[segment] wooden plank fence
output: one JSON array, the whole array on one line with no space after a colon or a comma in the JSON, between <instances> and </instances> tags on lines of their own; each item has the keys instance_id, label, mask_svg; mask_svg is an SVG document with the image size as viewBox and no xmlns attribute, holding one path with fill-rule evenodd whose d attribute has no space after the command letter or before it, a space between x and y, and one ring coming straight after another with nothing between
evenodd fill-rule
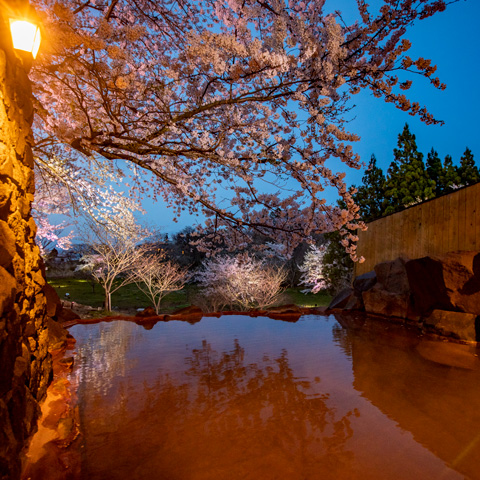
<instances>
[{"instance_id":1,"label":"wooden plank fence","mask_svg":"<svg viewBox=\"0 0 480 480\"><path fill-rule=\"evenodd\" d=\"M355 276L371 271L377 263L392 260L402 255L411 258L418 258L428 255L440 255L448 252L464 250L480 251L480 183L463 188L444 196L430 200L402 211L368 223L368 231L358 233L358 255L366 258L364 263L355 265Z\"/></svg>"}]
</instances>

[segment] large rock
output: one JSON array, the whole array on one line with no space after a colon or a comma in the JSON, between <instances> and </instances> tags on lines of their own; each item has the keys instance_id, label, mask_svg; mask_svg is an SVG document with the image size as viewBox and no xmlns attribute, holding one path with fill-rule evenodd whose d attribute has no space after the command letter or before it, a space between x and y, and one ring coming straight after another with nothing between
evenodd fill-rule
<instances>
[{"instance_id":1,"label":"large rock","mask_svg":"<svg viewBox=\"0 0 480 480\"><path fill-rule=\"evenodd\" d=\"M343 289L333 298L328 306L328 309L345 309L345 308L349 301L354 295L354 291L352 287L348 287Z\"/></svg>"},{"instance_id":2,"label":"large rock","mask_svg":"<svg viewBox=\"0 0 480 480\"><path fill-rule=\"evenodd\" d=\"M48 351L60 350L67 345L67 339L68 331L59 323L50 318L47 319L48 339Z\"/></svg>"},{"instance_id":3,"label":"large rock","mask_svg":"<svg viewBox=\"0 0 480 480\"><path fill-rule=\"evenodd\" d=\"M453 337L461 340L472 341L472 342L480 340L479 329L480 329L479 316L470 313L446 311L440 310L434 310L424 321L426 325L432 327L438 332L444 335Z\"/></svg>"},{"instance_id":4,"label":"large rock","mask_svg":"<svg viewBox=\"0 0 480 480\"><path fill-rule=\"evenodd\" d=\"M364 274L358 277L356 277L353 283L353 287L348 287L340 291L331 301L327 309L332 309L355 310L362 311L365 309L363 300L362 293L372 288L377 282L377 278L375 270Z\"/></svg>"},{"instance_id":5,"label":"large rock","mask_svg":"<svg viewBox=\"0 0 480 480\"><path fill-rule=\"evenodd\" d=\"M429 257L424 257L406 262L405 266L412 296L412 308L421 315L429 315L434 309L447 310L455 310L454 306L450 300L444 279L442 260Z\"/></svg>"},{"instance_id":6,"label":"large rock","mask_svg":"<svg viewBox=\"0 0 480 480\"><path fill-rule=\"evenodd\" d=\"M405 259L401 258L395 260L390 262L383 262L375 266L375 272L377 281L371 289L362 292L362 297L366 312L387 316L403 318L408 318L410 311L410 291L409 284L405 267Z\"/></svg>"},{"instance_id":7,"label":"large rock","mask_svg":"<svg viewBox=\"0 0 480 480\"><path fill-rule=\"evenodd\" d=\"M480 314L480 253L476 252L455 252L441 257L445 286L451 302L456 309L465 312Z\"/></svg>"},{"instance_id":8,"label":"large rock","mask_svg":"<svg viewBox=\"0 0 480 480\"><path fill-rule=\"evenodd\" d=\"M56 291L52 286L47 283L46 282L42 289L46 299L47 305L47 316L52 318L56 318L62 309L62 304L60 299Z\"/></svg>"},{"instance_id":9,"label":"large rock","mask_svg":"<svg viewBox=\"0 0 480 480\"><path fill-rule=\"evenodd\" d=\"M2 316L3 312L10 309L16 293L16 281L4 268L0 266L0 318L4 317Z\"/></svg>"},{"instance_id":10,"label":"large rock","mask_svg":"<svg viewBox=\"0 0 480 480\"><path fill-rule=\"evenodd\" d=\"M383 262L375 266L375 272L370 272L355 279L353 290L344 291L332 301L336 308L351 309L356 294L361 293L366 312L389 317L397 317L424 323L441 334L465 340L472 341L479 338L480 334L476 333L480 328L477 318L480 314L480 252L453 252L442 256L432 257L428 256L412 260L401 258L388 262Z\"/></svg>"},{"instance_id":11,"label":"large rock","mask_svg":"<svg viewBox=\"0 0 480 480\"><path fill-rule=\"evenodd\" d=\"M406 259L400 257L392 261L388 261L377 264L374 268L377 280L377 282L374 288L377 287L388 292L403 295L410 293L410 289L406 269L405 267Z\"/></svg>"},{"instance_id":12,"label":"large rock","mask_svg":"<svg viewBox=\"0 0 480 480\"><path fill-rule=\"evenodd\" d=\"M377 285L370 290L363 292L362 296L366 312L389 317L407 318L410 310L410 294L398 294L394 292L388 292Z\"/></svg>"},{"instance_id":13,"label":"large rock","mask_svg":"<svg viewBox=\"0 0 480 480\"><path fill-rule=\"evenodd\" d=\"M354 279L353 283L353 287L355 291L361 293L370 289L377 283L377 275L374 269L373 271L368 272L359 276Z\"/></svg>"},{"instance_id":14,"label":"large rock","mask_svg":"<svg viewBox=\"0 0 480 480\"><path fill-rule=\"evenodd\" d=\"M434 257L425 257L408 261L406 267L409 282L412 294L412 306L419 314L427 316L434 310L460 311L470 313L480 314L480 252L454 252L442 256Z\"/></svg>"}]
</instances>

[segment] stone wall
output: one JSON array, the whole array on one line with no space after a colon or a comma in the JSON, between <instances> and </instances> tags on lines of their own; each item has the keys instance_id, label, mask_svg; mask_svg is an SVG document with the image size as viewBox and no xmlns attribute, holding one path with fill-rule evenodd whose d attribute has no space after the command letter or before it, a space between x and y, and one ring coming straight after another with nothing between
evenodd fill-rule
<instances>
[{"instance_id":1,"label":"stone wall","mask_svg":"<svg viewBox=\"0 0 480 480\"><path fill-rule=\"evenodd\" d=\"M44 396L51 374L51 360L47 351L46 300L43 292L45 284L44 274L38 247L34 243L36 227L30 211L34 192L33 159L30 144L32 139L31 126L33 115L30 84L24 68L11 47L9 37L5 35L6 23L0 12L0 214L0 479L16 480L20 475L24 448L35 429L39 411L38 402Z\"/></svg>"}]
</instances>

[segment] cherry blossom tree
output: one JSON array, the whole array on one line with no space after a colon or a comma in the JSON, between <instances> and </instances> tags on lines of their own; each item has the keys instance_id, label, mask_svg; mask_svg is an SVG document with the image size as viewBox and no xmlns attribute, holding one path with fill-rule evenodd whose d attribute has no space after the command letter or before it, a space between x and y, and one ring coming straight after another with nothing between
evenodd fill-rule
<instances>
[{"instance_id":1,"label":"cherry blossom tree","mask_svg":"<svg viewBox=\"0 0 480 480\"><path fill-rule=\"evenodd\" d=\"M301 273L300 284L304 285L308 288L302 290L302 293L308 293L310 292L315 294L327 287L323 271L324 264L323 263L325 251L325 247L321 246L320 247L312 244L309 248L305 255L303 263L298 267Z\"/></svg>"},{"instance_id":2,"label":"cherry blossom tree","mask_svg":"<svg viewBox=\"0 0 480 480\"><path fill-rule=\"evenodd\" d=\"M138 225L133 215L128 213L110 219L110 223L106 225L91 220L87 226L83 228L81 237L84 243L95 252L84 256L81 269L89 271L95 280L103 286L105 293L105 310L112 311L111 295L122 287L135 281L135 271L143 261L144 256L149 248L147 241L151 234L148 230Z\"/></svg>"},{"instance_id":3,"label":"cherry blossom tree","mask_svg":"<svg viewBox=\"0 0 480 480\"><path fill-rule=\"evenodd\" d=\"M140 290L146 294L151 301L155 309L157 315L159 314L161 301L169 293L181 290L184 286L189 277L188 270L169 260L165 260L164 255L153 254L147 254L140 259L133 271L134 280Z\"/></svg>"},{"instance_id":4,"label":"cherry blossom tree","mask_svg":"<svg viewBox=\"0 0 480 480\"><path fill-rule=\"evenodd\" d=\"M268 264L261 260L257 260L245 253L234 256L220 256L205 260L202 267L197 273L195 277L202 288L202 294L215 312L227 307L247 310L253 308L258 308L262 309L272 305L278 301L283 290L282 286L287 276L283 269Z\"/></svg>"},{"instance_id":5,"label":"cherry blossom tree","mask_svg":"<svg viewBox=\"0 0 480 480\"><path fill-rule=\"evenodd\" d=\"M347 24L340 12L326 12L324 0L289 2L285 0L158 0L38 0L35 5L43 20L47 42L31 74L36 102L36 156L46 164L54 151L74 167L82 157L84 162L97 162L104 171L115 172L120 161L133 166L133 183L141 195L150 187L154 197L164 198L176 212L206 215L204 240L217 242L220 235L227 246L249 245L253 234L284 245L290 253L301 240L326 231L339 230L345 239L347 252L356 260L353 230L360 226L358 210L346 185L344 168L361 168L360 160L351 145L360 138L346 128L355 94L364 89L429 124L437 122L424 106L405 97L414 77L424 77L436 88L446 88L434 75L436 67L424 58L413 59L406 55L412 44L405 36L412 24L445 9L446 0L384 0L371 7L363 0L352 0L351 5L358 13L356 22ZM344 202L345 208L327 205L322 192L333 187Z\"/></svg>"},{"instance_id":6,"label":"cherry blossom tree","mask_svg":"<svg viewBox=\"0 0 480 480\"><path fill-rule=\"evenodd\" d=\"M41 174L43 172L37 172L36 179L36 193L32 211L37 227L36 240L42 256L46 257L53 248L59 248L63 250L70 249L74 234L72 228L74 222L63 220L57 223L50 222L50 215L58 215L69 216L70 210L69 206L70 204L68 196L63 188L61 183L52 181ZM68 233L64 233L68 228Z\"/></svg>"}]
</instances>

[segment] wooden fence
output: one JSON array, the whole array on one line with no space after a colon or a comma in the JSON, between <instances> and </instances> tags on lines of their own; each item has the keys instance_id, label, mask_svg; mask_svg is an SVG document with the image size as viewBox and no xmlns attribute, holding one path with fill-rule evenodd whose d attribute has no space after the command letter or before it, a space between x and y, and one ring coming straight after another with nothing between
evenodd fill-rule
<instances>
[{"instance_id":1,"label":"wooden fence","mask_svg":"<svg viewBox=\"0 0 480 480\"><path fill-rule=\"evenodd\" d=\"M392 260L402 255L411 258L418 258L428 255L442 254L453 251L466 250L480 251L480 183L460 189L450 194L416 205L405 210L368 223L368 230L364 232L359 231L358 254L366 259L364 263L355 265L355 276L371 271L377 263Z\"/></svg>"}]
</instances>

